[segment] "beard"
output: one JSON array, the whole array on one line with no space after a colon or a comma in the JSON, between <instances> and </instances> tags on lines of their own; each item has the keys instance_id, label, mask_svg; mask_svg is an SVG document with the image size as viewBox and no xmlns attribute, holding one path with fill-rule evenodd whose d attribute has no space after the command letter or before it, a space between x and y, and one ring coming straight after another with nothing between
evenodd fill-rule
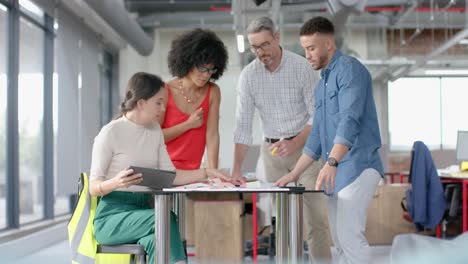
<instances>
[{"instance_id":1,"label":"beard","mask_svg":"<svg viewBox=\"0 0 468 264\"><path fill-rule=\"evenodd\" d=\"M321 56L317 59L315 64L313 65L313 69L316 70L320 70L326 67L327 55L323 55Z\"/></svg>"},{"instance_id":2,"label":"beard","mask_svg":"<svg viewBox=\"0 0 468 264\"><path fill-rule=\"evenodd\" d=\"M265 56L259 57L260 61L266 66L268 66L272 64L273 60L271 56L269 55Z\"/></svg>"}]
</instances>

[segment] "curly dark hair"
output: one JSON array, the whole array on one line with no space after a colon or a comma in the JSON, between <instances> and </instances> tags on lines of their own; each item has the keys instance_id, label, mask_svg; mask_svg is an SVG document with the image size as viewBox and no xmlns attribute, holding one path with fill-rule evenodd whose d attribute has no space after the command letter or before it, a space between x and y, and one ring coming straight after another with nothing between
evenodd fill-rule
<instances>
[{"instance_id":1,"label":"curly dark hair","mask_svg":"<svg viewBox=\"0 0 468 264\"><path fill-rule=\"evenodd\" d=\"M217 69L216 73L212 74L211 79L216 80L220 78L226 69L228 61L228 55L226 47L216 34L210 30L206 29L196 28L177 37L172 41L170 50L168 56L168 65L170 73L174 76L181 78L185 76L195 67L199 67L208 64L212 64Z\"/></svg>"},{"instance_id":2,"label":"curly dark hair","mask_svg":"<svg viewBox=\"0 0 468 264\"><path fill-rule=\"evenodd\" d=\"M310 19L306 22L303 25L300 30L300 36L311 35L312 35L318 32L318 33L329 34L334 34L334 26L332 22L326 18L324 17L318 16Z\"/></svg>"}]
</instances>

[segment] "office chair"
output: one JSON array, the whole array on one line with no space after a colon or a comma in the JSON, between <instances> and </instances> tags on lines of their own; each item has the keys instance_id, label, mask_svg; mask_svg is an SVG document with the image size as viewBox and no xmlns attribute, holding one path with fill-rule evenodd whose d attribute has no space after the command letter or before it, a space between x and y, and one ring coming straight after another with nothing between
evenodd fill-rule
<instances>
[{"instance_id":1,"label":"office chair","mask_svg":"<svg viewBox=\"0 0 468 264\"><path fill-rule=\"evenodd\" d=\"M409 180L410 186L406 191L405 199L406 205L402 202L402 207L405 212L403 217L412 221L415 225L418 231L426 229L435 229L442 220L446 207L446 201L441 181L430 152L426 145L420 141L416 141L413 146L411 153L411 162Z\"/></svg>"},{"instance_id":2,"label":"office chair","mask_svg":"<svg viewBox=\"0 0 468 264\"><path fill-rule=\"evenodd\" d=\"M87 256L86 253L89 253L90 248L96 247L95 263L117 263L128 262L131 264L141 263L139 264L146 264L146 253L142 245L136 244L108 245L99 245L95 239L93 233L94 229L93 225L94 213L98 202L98 198L94 197L89 194L89 180L86 173L81 173L78 185L78 202L69 223L69 236L71 247L76 243L75 236L79 236L78 232L81 232L82 237L76 248L72 248L73 259L74 263L80 263L80 258L94 258L91 256ZM84 220L88 220L85 230L76 230L80 228L71 223L72 221L76 223ZM88 213L90 219L81 219L81 217L86 213ZM90 211L88 212L80 211L79 208ZM87 240L83 242L83 236ZM83 243L87 244L82 247ZM82 206L78 206L80 202Z\"/></svg>"},{"instance_id":3,"label":"office chair","mask_svg":"<svg viewBox=\"0 0 468 264\"><path fill-rule=\"evenodd\" d=\"M97 248L97 253L100 254L127 254L131 255L130 258L130 264L134 264L138 263L142 264L146 264L146 253L142 245L136 244L123 244L121 245L112 245L114 246L98 245Z\"/></svg>"},{"instance_id":4,"label":"office chair","mask_svg":"<svg viewBox=\"0 0 468 264\"><path fill-rule=\"evenodd\" d=\"M448 225L457 221L461 215L461 186L458 184L450 184L445 184L445 196L447 203L447 207L443 217L442 226L442 238L447 238L447 225Z\"/></svg>"},{"instance_id":5,"label":"office chair","mask_svg":"<svg viewBox=\"0 0 468 264\"><path fill-rule=\"evenodd\" d=\"M461 193L461 186L458 184L447 184L445 187L445 194L447 201L447 217L449 221L453 220L457 218L460 207Z\"/></svg>"}]
</instances>

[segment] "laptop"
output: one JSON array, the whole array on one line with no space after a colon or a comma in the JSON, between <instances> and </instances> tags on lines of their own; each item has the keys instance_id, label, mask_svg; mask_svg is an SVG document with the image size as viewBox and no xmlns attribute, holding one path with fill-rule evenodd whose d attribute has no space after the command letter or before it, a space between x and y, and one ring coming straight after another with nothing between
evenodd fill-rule
<instances>
[{"instance_id":1,"label":"laptop","mask_svg":"<svg viewBox=\"0 0 468 264\"><path fill-rule=\"evenodd\" d=\"M144 186L156 190L161 190L164 188L168 188L173 187L173 183L176 176L176 171L171 171L151 168L147 168L134 166L130 166L129 169L133 169L134 174L141 173L143 178L141 182L136 185Z\"/></svg>"}]
</instances>

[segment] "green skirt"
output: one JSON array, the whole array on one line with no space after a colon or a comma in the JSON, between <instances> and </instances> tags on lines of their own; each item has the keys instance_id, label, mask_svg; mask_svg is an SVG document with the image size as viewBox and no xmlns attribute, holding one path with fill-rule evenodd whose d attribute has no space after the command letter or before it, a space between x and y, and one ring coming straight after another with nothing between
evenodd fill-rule
<instances>
[{"instance_id":1,"label":"green skirt","mask_svg":"<svg viewBox=\"0 0 468 264\"><path fill-rule=\"evenodd\" d=\"M149 263L154 263L155 235L155 210L150 206L151 194L123 192L114 191L101 198L98 204L94 220L94 231L96 240L101 244L108 245L114 245L132 243L137 243L143 245L147 254L149 259ZM171 212L170 231L171 264L186 259L185 251L181 239L175 214ZM156 243L166 243L166 241L156 241Z\"/></svg>"}]
</instances>

